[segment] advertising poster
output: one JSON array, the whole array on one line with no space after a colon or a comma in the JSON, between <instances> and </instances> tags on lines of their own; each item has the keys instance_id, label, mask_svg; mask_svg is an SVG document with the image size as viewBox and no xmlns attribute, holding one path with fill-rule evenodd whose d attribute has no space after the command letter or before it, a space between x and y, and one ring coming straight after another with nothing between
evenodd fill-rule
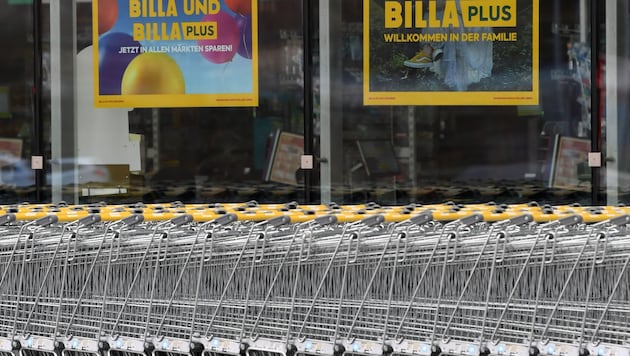
<instances>
[{"instance_id":1,"label":"advertising poster","mask_svg":"<svg viewBox=\"0 0 630 356\"><path fill-rule=\"evenodd\" d=\"M21 159L22 150L23 142L21 139L5 138L0 138L0 167L12 164Z\"/></svg>"},{"instance_id":2,"label":"advertising poster","mask_svg":"<svg viewBox=\"0 0 630 356\"><path fill-rule=\"evenodd\" d=\"M591 182L590 168L588 165L588 154L591 150L591 145L590 140L570 137L558 136L555 141L553 162L551 164L550 179L549 186L555 188L578 190L590 190L590 180Z\"/></svg>"},{"instance_id":3,"label":"advertising poster","mask_svg":"<svg viewBox=\"0 0 630 356\"><path fill-rule=\"evenodd\" d=\"M538 17L538 0L364 0L364 105L537 105L539 100Z\"/></svg>"},{"instance_id":4,"label":"advertising poster","mask_svg":"<svg viewBox=\"0 0 630 356\"><path fill-rule=\"evenodd\" d=\"M257 0L93 0L93 35L95 94L95 106L103 108L166 107L258 106Z\"/></svg>"},{"instance_id":5,"label":"advertising poster","mask_svg":"<svg viewBox=\"0 0 630 356\"><path fill-rule=\"evenodd\" d=\"M301 157L304 151L304 136L285 132L278 132L275 138L271 153L270 166L267 176L267 180L280 183L284 183L290 185L298 185L296 175L301 165Z\"/></svg>"}]
</instances>

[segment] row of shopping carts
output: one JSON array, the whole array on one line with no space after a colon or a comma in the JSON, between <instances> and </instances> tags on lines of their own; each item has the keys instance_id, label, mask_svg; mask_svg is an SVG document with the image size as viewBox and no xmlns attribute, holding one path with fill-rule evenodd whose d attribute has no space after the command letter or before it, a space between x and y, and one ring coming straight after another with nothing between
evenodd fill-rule
<instances>
[{"instance_id":1,"label":"row of shopping carts","mask_svg":"<svg viewBox=\"0 0 630 356\"><path fill-rule=\"evenodd\" d=\"M97 356L187 356L387 355L628 356L630 309L630 232L630 212L624 207L603 207L478 204L465 206L452 203L424 206L335 205L302 205L295 203L265 205L249 202L238 204L185 205L180 203L116 205L23 204L0 207L0 356Z\"/></svg>"}]
</instances>

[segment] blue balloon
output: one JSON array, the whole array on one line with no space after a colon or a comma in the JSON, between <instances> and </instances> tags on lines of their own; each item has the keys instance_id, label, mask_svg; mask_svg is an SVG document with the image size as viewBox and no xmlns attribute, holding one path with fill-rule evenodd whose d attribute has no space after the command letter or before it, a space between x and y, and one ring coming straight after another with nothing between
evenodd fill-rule
<instances>
[{"instance_id":1,"label":"blue balloon","mask_svg":"<svg viewBox=\"0 0 630 356\"><path fill-rule=\"evenodd\" d=\"M140 53L141 44L133 39L131 35L119 32L108 33L101 37L98 42L99 64L99 95L120 95L122 78L125 70L130 62Z\"/></svg>"}]
</instances>

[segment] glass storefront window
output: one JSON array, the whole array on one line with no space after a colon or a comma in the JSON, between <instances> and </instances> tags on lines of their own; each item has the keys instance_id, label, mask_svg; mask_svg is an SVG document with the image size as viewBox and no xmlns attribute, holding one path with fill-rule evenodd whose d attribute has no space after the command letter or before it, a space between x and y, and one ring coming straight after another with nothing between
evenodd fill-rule
<instances>
[{"instance_id":1,"label":"glass storefront window","mask_svg":"<svg viewBox=\"0 0 630 356\"><path fill-rule=\"evenodd\" d=\"M259 106L253 107L129 108L123 109L95 109L92 104L92 5L90 1L40 3L39 36L33 33L33 4L1 4L8 25L20 18L19 24L4 26L6 54L0 75L0 120L5 121L0 136L6 144L1 180L5 202L63 200L75 202L202 202L235 201L284 202L288 201L354 203L373 201L382 204L453 202L484 202L593 203L593 197L605 192L601 201L622 202L625 195L624 123L623 98L627 97L619 74L625 67L625 34L619 21L599 30L599 53L606 53L606 61L592 65L592 2L568 0L539 1L539 105L432 105L431 101L412 105L364 105L364 6L368 0L318 1L258 0ZM402 46L393 49L390 60L378 65L390 75L376 78L389 87L413 88L419 84L447 88L435 71L404 65L420 51ZM469 86L482 89L492 81L514 89L523 83L521 67L530 64L509 41L495 41L492 50L492 67L488 78L477 78ZM35 37L40 39L42 73L39 96L33 96ZM300 169L305 142L314 147L314 169ZM602 150L604 170L589 168L587 153ZM605 105L594 120L603 120L593 127L591 103L596 94ZM625 5L606 2L599 5L599 24L607 14ZM532 0L517 0L520 17L529 13ZM42 156L42 170L32 170L31 156ZM312 66L305 62L305 43L311 44ZM532 35L532 29L525 26L517 30L522 39ZM604 95L592 89L595 84L615 90ZM304 13L310 15L311 29L305 33ZM594 70L599 71L601 83L592 83ZM304 94L314 103L311 113ZM593 194L593 189L602 186L607 190ZM370 6L382 6L383 1L373 1ZM438 56L429 61L445 60Z\"/></svg>"},{"instance_id":2,"label":"glass storefront window","mask_svg":"<svg viewBox=\"0 0 630 356\"><path fill-rule=\"evenodd\" d=\"M366 2L355 1L356 7L330 3L329 13L341 11L341 17L324 23L324 33L329 34L330 48L324 47L331 77L331 93L324 93L332 103L326 115L326 124L343 130L335 136L320 138L345 154L335 155L325 163L337 168L325 178L332 185L330 200L357 203L367 201L389 204L454 202L549 203L591 203L591 171L586 158L591 149L590 100L590 48L588 7L572 6L574 1L547 1L539 3L540 105L532 106L443 105L431 105L431 100L418 100L419 106L363 106L362 85L362 46L365 34L362 15ZM435 86L436 90L448 90L439 80L444 78L435 68L444 58L429 58L430 66L413 68L405 63L411 61L416 51L406 51L406 44L391 45L391 58L376 65L381 72L374 74L388 88L411 90L425 86ZM520 68L529 62L512 42L493 42L491 71L486 78L471 78L469 88L482 91L489 85L510 87L526 80ZM532 1L518 1L519 16L531 12ZM532 38L531 29L526 24L518 28L518 38ZM360 147L378 142L379 150L366 155ZM370 5L378 12L383 8L384 1L371 1ZM336 53L335 48L344 48L343 53ZM438 8L445 3L438 1Z\"/></svg>"},{"instance_id":3,"label":"glass storefront window","mask_svg":"<svg viewBox=\"0 0 630 356\"><path fill-rule=\"evenodd\" d=\"M258 107L223 107L95 109L91 95L92 51L92 2L76 3L76 49L78 53L76 66L66 68L75 72L77 91L75 103L77 109L76 118L65 117L60 120L76 129L76 144L60 154L60 158L74 164L75 180L61 180L59 185L51 187L53 199L76 200L82 203L108 202L116 203L180 201L184 203L227 202L255 200L259 202L303 200L303 176L299 171L299 160L304 144L303 86L304 82L303 39L300 1L261 1L258 5L259 28L264 29L258 35L260 97ZM287 145L277 144L284 137L295 138ZM58 141L52 136L51 146L63 145L63 139ZM126 2L118 1L119 11L124 11ZM231 63L221 64L227 72ZM227 82L231 78L215 78ZM61 48L63 55L69 48ZM284 16L290 12L297 16Z\"/></svg>"},{"instance_id":4,"label":"glass storefront window","mask_svg":"<svg viewBox=\"0 0 630 356\"><path fill-rule=\"evenodd\" d=\"M33 9L29 4L17 1L5 1L0 4L0 8L3 25L0 30L0 37L2 42L3 54L0 60L0 192L0 202L14 202L21 199L31 200L38 199L33 188L36 177L31 168L31 156L39 138L38 130L34 125L33 115L35 108L34 72L37 59L35 54L36 50L34 44L37 39L33 29ZM47 81L45 85L51 84Z\"/></svg>"}]
</instances>

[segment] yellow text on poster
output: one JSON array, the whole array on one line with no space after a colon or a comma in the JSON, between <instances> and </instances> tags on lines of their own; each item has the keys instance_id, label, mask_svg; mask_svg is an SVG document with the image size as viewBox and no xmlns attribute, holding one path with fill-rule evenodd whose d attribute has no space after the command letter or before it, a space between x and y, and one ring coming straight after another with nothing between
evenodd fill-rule
<instances>
[{"instance_id":1,"label":"yellow text on poster","mask_svg":"<svg viewBox=\"0 0 630 356\"><path fill-rule=\"evenodd\" d=\"M442 6L438 8L438 1L432 0L409 0L402 2L394 0L384 2L385 18L385 28L435 28L462 27L466 28L473 27L516 27L517 7L516 0L461 0L459 5L456 0L447 0L443 2Z\"/></svg>"}]
</instances>

